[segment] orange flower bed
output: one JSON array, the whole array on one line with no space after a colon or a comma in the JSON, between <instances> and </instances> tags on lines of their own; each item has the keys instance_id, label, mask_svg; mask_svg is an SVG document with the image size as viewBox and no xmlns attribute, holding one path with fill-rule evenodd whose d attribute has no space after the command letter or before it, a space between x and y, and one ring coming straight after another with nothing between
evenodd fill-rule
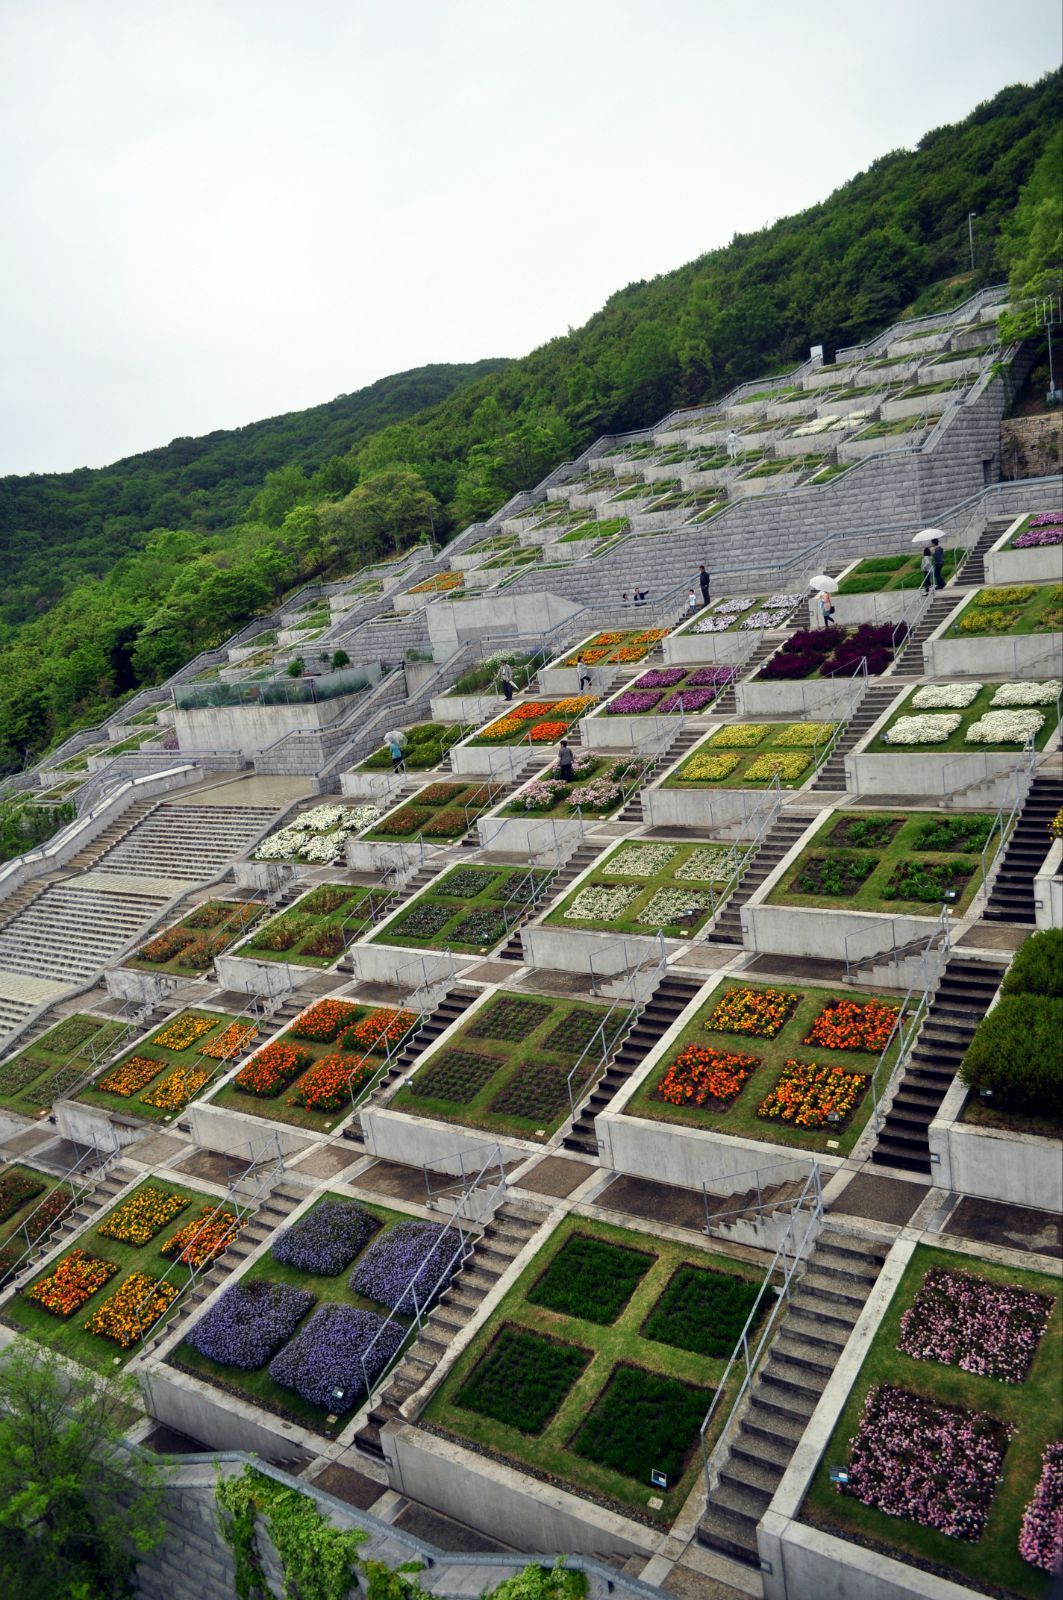
<instances>
[{"instance_id":1,"label":"orange flower bed","mask_svg":"<svg viewBox=\"0 0 1063 1600\"><path fill-rule=\"evenodd\" d=\"M705 1025L708 1030L733 1033L772 1039L779 1033L798 1005L799 997L796 993L781 991L769 988L762 990L742 987L729 991L716 1006Z\"/></svg>"},{"instance_id":2,"label":"orange flower bed","mask_svg":"<svg viewBox=\"0 0 1063 1600\"><path fill-rule=\"evenodd\" d=\"M342 1031L357 1019L361 1009L350 1002L326 998L314 1004L297 1018L289 1031L295 1037L320 1043L334 1041Z\"/></svg>"},{"instance_id":3,"label":"orange flower bed","mask_svg":"<svg viewBox=\"0 0 1063 1600\"><path fill-rule=\"evenodd\" d=\"M485 740L504 740L512 737L522 731L523 725L522 720L510 714L484 728L479 737Z\"/></svg>"},{"instance_id":4,"label":"orange flower bed","mask_svg":"<svg viewBox=\"0 0 1063 1600\"><path fill-rule=\"evenodd\" d=\"M162 1255L178 1260L187 1267L198 1268L212 1261L235 1239L242 1226L234 1213L207 1204L202 1210L199 1217L184 1225L162 1247Z\"/></svg>"},{"instance_id":5,"label":"orange flower bed","mask_svg":"<svg viewBox=\"0 0 1063 1600\"><path fill-rule=\"evenodd\" d=\"M765 1119L785 1122L801 1128L819 1128L830 1124L832 1114L836 1115L839 1122L845 1120L859 1102L869 1080L867 1074L847 1073L839 1066L820 1066L814 1062L806 1063L789 1059L779 1080L757 1109L757 1115Z\"/></svg>"},{"instance_id":6,"label":"orange flower bed","mask_svg":"<svg viewBox=\"0 0 1063 1600\"><path fill-rule=\"evenodd\" d=\"M362 1062L358 1056L337 1054L322 1057L301 1080L294 1094L288 1098L288 1104L316 1111L335 1111L349 1104L351 1095L378 1070L378 1065Z\"/></svg>"},{"instance_id":7,"label":"orange flower bed","mask_svg":"<svg viewBox=\"0 0 1063 1600\"><path fill-rule=\"evenodd\" d=\"M701 1107L711 1103L717 1108L726 1109L737 1096L753 1071L760 1065L759 1058L749 1055L724 1053L696 1044L691 1044L682 1049L657 1085L656 1095L671 1104Z\"/></svg>"},{"instance_id":8,"label":"orange flower bed","mask_svg":"<svg viewBox=\"0 0 1063 1600\"><path fill-rule=\"evenodd\" d=\"M101 1235L135 1246L144 1245L189 1204L185 1198L148 1183L135 1192L99 1225L98 1231Z\"/></svg>"},{"instance_id":9,"label":"orange flower bed","mask_svg":"<svg viewBox=\"0 0 1063 1600\"><path fill-rule=\"evenodd\" d=\"M147 1084L163 1070L165 1063L157 1059L139 1056L134 1056L120 1063L96 1082L95 1088L126 1098L131 1097Z\"/></svg>"},{"instance_id":10,"label":"orange flower bed","mask_svg":"<svg viewBox=\"0 0 1063 1600\"><path fill-rule=\"evenodd\" d=\"M185 1016L177 1019L152 1039L151 1043L156 1046L177 1052L183 1051L215 1027L219 1019L215 1018Z\"/></svg>"},{"instance_id":11,"label":"orange flower bed","mask_svg":"<svg viewBox=\"0 0 1063 1600\"><path fill-rule=\"evenodd\" d=\"M210 1077L210 1070L205 1067L177 1067L154 1087L141 1096L142 1102L171 1113L182 1110L187 1103L204 1085Z\"/></svg>"},{"instance_id":12,"label":"orange flower bed","mask_svg":"<svg viewBox=\"0 0 1063 1600\"><path fill-rule=\"evenodd\" d=\"M133 1271L113 1294L106 1299L86 1324L87 1331L112 1340L125 1350L154 1325L176 1298L179 1291L174 1285L155 1279L139 1271Z\"/></svg>"},{"instance_id":13,"label":"orange flower bed","mask_svg":"<svg viewBox=\"0 0 1063 1600\"><path fill-rule=\"evenodd\" d=\"M899 1007L873 1000L863 1003L841 999L829 1003L813 1022L809 1032L802 1042L806 1045L835 1050L856 1050L879 1054L887 1042L899 1016Z\"/></svg>"},{"instance_id":14,"label":"orange flower bed","mask_svg":"<svg viewBox=\"0 0 1063 1600\"><path fill-rule=\"evenodd\" d=\"M566 733L568 726L567 720L547 720L534 725L529 732L529 739L536 743L552 743L560 739Z\"/></svg>"},{"instance_id":15,"label":"orange flower bed","mask_svg":"<svg viewBox=\"0 0 1063 1600\"><path fill-rule=\"evenodd\" d=\"M380 1008L372 1012L346 1034L343 1041L345 1048L381 1051L401 1040L416 1020L416 1014L411 1011Z\"/></svg>"},{"instance_id":16,"label":"orange flower bed","mask_svg":"<svg viewBox=\"0 0 1063 1600\"><path fill-rule=\"evenodd\" d=\"M57 1317L67 1319L83 1306L91 1296L119 1270L117 1265L103 1258L88 1255L83 1249L76 1249L59 1262L52 1273L26 1290L26 1297Z\"/></svg>"},{"instance_id":17,"label":"orange flower bed","mask_svg":"<svg viewBox=\"0 0 1063 1600\"><path fill-rule=\"evenodd\" d=\"M589 707L595 703L596 696L589 694L561 698L549 708L556 715L571 718L578 716Z\"/></svg>"},{"instance_id":18,"label":"orange flower bed","mask_svg":"<svg viewBox=\"0 0 1063 1600\"><path fill-rule=\"evenodd\" d=\"M613 664L630 664L643 659L648 652L648 645L627 645L613 651L608 655L608 663Z\"/></svg>"},{"instance_id":19,"label":"orange flower bed","mask_svg":"<svg viewBox=\"0 0 1063 1600\"><path fill-rule=\"evenodd\" d=\"M258 1031L255 1024L232 1023L218 1037L208 1043L202 1050L203 1055L212 1059L224 1060L236 1054L254 1040Z\"/></svg>"},{"instance_id":20,"label":"orange flower bed","mask_svg":"<svg viewBox=\"0 0 1063 1600\"><path fill-rule=\"evenodd\" d=\"M310 1065L312 1058L308 1050L276 1042L264 1047L243 1066L232 1082L238 1089L263 1097L275 1097L303 1070Z\"/></svg>"}]
</instances>

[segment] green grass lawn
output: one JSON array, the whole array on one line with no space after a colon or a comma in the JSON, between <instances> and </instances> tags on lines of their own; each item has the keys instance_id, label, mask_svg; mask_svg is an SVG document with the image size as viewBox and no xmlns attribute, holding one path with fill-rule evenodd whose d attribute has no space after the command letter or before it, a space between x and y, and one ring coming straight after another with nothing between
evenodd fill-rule
<instances>
[{"instance_id":1,"label":"green grass lawn","mask_svg":"<svg viewBox=\"0 0 1063 1600\"><path fill-rule=\"evenodd\" d=\"M921 1245L913 1255L868 1352L814 1478L802 1510L802 1518L828 1530L915 1561L962 1584L971 1581L979 1591L1021 1596L1028 1600L1047 1600L1052 1581L1018 1554L1017 1544L1023 1513L1040 1475L1042 1450L1059 1436L1058 1379L1063 1352L1063 1322L1059 1279ZM955 1539L910 1520L889 1516L838 1491L829 1479L829 1468L846 1464L869 1387L889 1383L945 1404L991 1413L1017 1429L1005 1455L1003 1481L996 1491L982 1538L976 1544ZM1025 1382L1009 1384L933 1362L918 1361L897 1350L901 1319L917 1294L927 1269L935 1265L972 1273L995 1282L1020 1286L1055 1298L1055 1309Z\"/></svg>"},{"instance_id":2,"label":"green grass lawn","mask_svg":"<svg viewBox=\"0 0 1063 1600\"><path fill-rule=\"evenodd\" d=\"M145 1040L126 1052L77 1095L80 1101L128 1116L143 1118L153 1121L171 1121L183 1108L153 1106L145 1097L157 1092L169 1069L177 1068L205 1076L190 1099L207 1087L212 1079L226 1070L226 1064L202 1053L235 1019L232 1015L201 1010L189 1010L157 1029ZM158 1062L158 1072L135 1093L125 1096L97 1086L100 1081L107 1079L133 1057ZM189 1017L209 1019L213 1026L184 1050L178 1051L156 1042L174 1025Z\"/></svg>"},{"instance_id":3,"label":"green grass lawn","mask_svg":"<svg viewBox=\"0 0 1063 1600\"><path fill-rule=\"evenodd\" d=\"M984 685L969 707L959 708L950 713L961 717L960 726L944 741L921 745L891 745L884 736L902 716L931 715L950 715L949 707L930 707L922 709L912 703L919 689L912 689L886 726L867 747L867 753L886 754L916 751L979 754L986 751L1008 752L1018 758L1022 748L1021 743L966 743L965 736L968 728L985 713L991 710L993 697L1001 686L999 681ZM1044 713L1045 722L1035 736L1035 746L1039 751L1045 747L1057 724L1057 707L1054 701L1047 705L1034 708Z\"/></svg>"},{"instance_id":4,"label":"green grass lawn","mask_svg":"<svg viewBox=\"0 0 1063 1600\"><path fill-rule=\"evenodd\" d=\"M139 951L123 964L129 967L152 972L194 977L208 970L214 958L244 934L265 909L264 903L212 899L197 907L184 918L151 937Z\"/></svg>"},{"instance_id":5,"label":"green grass lawn","mask_svg":"<svg viewBox=\"0 0 1063 1600\"><path fill-rule=\"evenodd\" d=\"M479 781L443 779L426 786L409 801L389 812L365 834L366 838L376 840L454 840L467 832L478 816L495 802L500 792L500 786Z\"/></svg>"},{"instance_id":6,"label":"green grass lawn","mask_svg":"<svg viewBox=\"0 0 1063 1600\"><path fill-rule=\"evenodd\" d=\"M841 595L913 589L919 587L924 580L921 568L922 548L915 547L908 553L863 559L837 586L836 593ZM967 554L965 549L945 548L943 574L946 582L953 576L957 567ZM902 419L907 425L912 419Z\"/></svg>"},{"instance_id":7,"label":"green grass lawn","mask_svg":"<svg viewBox=\"0 0 1063 1600\"><path fill-rule=\"evenodd\" d=\"M532 995L498 992L470 1015L459 1030L423 1060L413 1078L387 1103L391 1109L531 1140L545 1140L571 1114L567 1080L581 1056L585 1067L572 1086L577 1102L589 1075L596 1071L602 1053L600 1039L591 1042L610 1007ZM622 1018L615 1012L609 1028L619 1027Z\"/></svg>"},{"instance_id":8,"label":"green grass lawn","mask_svg":"<svg viewBox=\"0 0 1063 1600\"><path fill-rule=\"evenodd\" d=\"M38 1115L64 1094L92 1069L94 1060L105 1060L127 1031L123 1024L77 1012L0 1065L0 1105L30 1116Z\"/></svg>"},{"instance_id":9,"label":"green grass lawn","mask_svg":"<svg viewBox=\"0 0 1063 1600\"><path fill-rule=\"evenodd\" d=\"M121 1286L129 1272L137 1270L156 1280L167 1274L167 1282L181 1290L191 1276L187 1268L161 1255L161 1247L183 1226L195 1219L202 1207L217 1204L216 1198L160 1177L151 1180L152 1186L183 1198L189 1203L146 1244L133 1245L102 1235L99 1227L132 1197L124 1197L99 1223L77 1236L57 1260L64 1260L74 1248L116 1264L119 1270L65 1321L19 1293L3 1308L2 1319L6 1324L83 1365L102 1372L124 1363L139 1351L140 1340L124 1350L111 1339L88 1331L86 1325L100 1305ZM33 1284L51 1275L55 1268L55 1262L35 1276Z\"/></svg>"},{"instance_id":10,"label":"green grass lawn","mask_svg":"<svg viewBox=\"0 0 1063 1600\"><path fill-rule=\"evenodd\" d=\"M869 1084L862 1087L858 1104L841 1122L817 1127L801 1127L792 1122L757 1116L757 1110L791 1059L870 1076L881 1052L830 1048L803 1044L815 1020L829 1003L843 998L861 1004L874 999L896 1008L897 999L872 991L785 986L785 992L797 994L799 1003L773 1039L710 1029L706 1025L724 996L748 988L761 992L771 986L727 982L717 989L623 1106L624 1114L778 1144L810 1153L832 1153L847 1155L855 1144L873 1108ZM733 1101L727 1106L672 1104L656 1091L681 1051L696 1043L720 1053L750 1055L759 1062ZM884 1088L893 1063L884 1068L880 1088ZM890 1052L895 1061L896 1046Z\"/></svg>"},{"instance_id":11,"label":"green grass lawn","mask_svg":"<svg viewBox=\"0 0 1063 1600\"><path fill-rule=\"evenodd\" d=\"M818 469L824 465L825 459L824 454L806 454L799 456L793 456L778 458L768 461L755 468L746 475L749 479L769 478L810 472Z\"/></svg>"},{"instance_id":12,"label":"green grass lawn","mask_svg":"<svg viewBox=\"0 0 1063 1600\"><path fill-rule=\"evenodd\" d=\"M627 518L613 517L596 521L586 521L562 536L561 542L568 542L586 539L611 538L626 530L628 526Z\"/></svg>"},{"instance_id":13,"label":"green grass lawn","mask_svg":"<svg viewBox=\"0 0 1063 1600\"><path fill-rule=\"evenodd\" d=\"M855 435L855 441L859 442L881 438L895 437L921 431L924 424L921 416L910 416L880 421L871 424Z\"/></svg>"},{"instance_id":14,"label":"green grass lawn","mask_svg":"<svg viewBox=\"0 0 1063 1600\"><path fill-rule=\"evenodd\" d=\"M957 897L949 903L957 915L965 911L979 887L981 872L980 849L946 851L919 847L921 831L930 823L957 826L983 817L986 828L993 818L983 813L944 814L929 812L896 813L847 811L833 813L824 820L795 863L789 867L768 898L767 904L823 909L850 910L937 917L943 903L943 894L927 892L926 900L915 894L888 898L885 892L893 876L904 868L945 871L955 867L951 882ZM994 833L987 861L991 859L1001 839ZM796 887L802 879L808 886L818 878L819 886Z\"/></svg>"},{"instance_id":15,"label":"green grass lawn","mask_svg":"<svg viewBox=\"0 0 1063 1600\"><path fill-rule=\"evenodd\" d=\"M9 1250L5 1248L32 1214L59 1183L56 1177L37 1170L23 1163L14 1163L4 1166L0 1175L0 1180L11 1178L24 1178L40 1188L0 1222L0 1272L7 1269L21 1254L26 1247L26 1239L22 1237L12 1243Z\"/></svg>"},{"instance_id":16,"label":"green grass lawn","mask_svg":"<svg viewBox=\"0 0 1063 1600\"><path fill-rule=\"evenodd\" d=\"M681 789L732 788L765 788L773 782L776 766L782 788L799 788L811 778L826 754L837 725L827 722L733 723L716 730L690 753L679 768L666 777L661 787Z\"/></svg>"},{"instance_id":17,"label":"green grass lawn","mask_svg":"<svg viewBox=\"0 0 1063 1600\"><path fill-rule=\"evenodd\" d=\"M372 922L375 910L384 901L363 886L328 883L317 887L279 915L262 924L243 945L241 953L260 959L322 968L331 966L339 959L348 944Z\"/></svg>"},{"instance_id":18,"label":"green grass lawn","mask_svg":"<svg viewBox=\"0 0 1063 1600\"><path fill-rule=\"evenodd\" d=\"M668 1441L682 1456L681 1474L664 1491L650 1485L649 1470L658 1463L646 1460L644 1476L637 1478L576 1453L572 1446L619 1364L677 1379L705 1391L703 1416L723 1375L730 1352L721 1357L699 1355L645 1336L642 1328L676 1271L686 1264L709 1268L758 1285L763 1272L751 1264L573 1215L562 1222L461 1356L422 1414L423 1421L453 1437L592 1498L621 1506L654 1526L670 1526L690 1492L701 1466L697 1429ZM537 1435L461 1404L463 1387L504 1326L529 1332L588 1353L591 1357ZM642 1252L654 1257L614 1322L608 1326L532 1303L528 1297L571 1236L577 1233L624 1249ZM729 1407L726 1396L716 1413L721 1425Z\"/></svg>"},{"instance_id":19,"label":"green grass lawn","mask_svg":"<svg viewBox=\"0 0 1063 1600\"><path fill-rule=\"evenodd\" d=\"M544 870L532 870L522 867L462 867L457 867L416 897L394 920L388 924L369 942L423 949L450 949L471 953L485 953L502 942L519 923L530 898L540 890L550 875Z\"/></svg>"},{"instance_id":20,"label":"green grass lawn","mask_svg":"<svg viewBox=\"0 0 1063 1600\"><path fill-rule=\"evenodd\" d=\"M730 872L728 846L707 846L664 840L621 842L545 919L546 923L618 933L664 934L673 938L689 937L705 924L713 909L707 893L711 885L718 891ZM633 892L630 902L616 916L577 914L577 903L598 886L625 888ZM681 896L698 914L678 922L672 907L652 906L657 895Z\"/></svg>"},{"instance_id":21,"label":"green grass lawn","mask_svg":"<svg viewBox=\"0 0 1063 1600\"><path fill-rule=\"evenodd\" d=\"M290 1389L277 1383L269 1376L269 1362L261 1368L249 1371L215 1362L194 1349L185 1338L170 1358L173 1365L227 1392L330 1438L349 1422L349 1415L332 1425L327 1422L328 1413L324 1408L312 1405ZM386 1316L388 1309L349 1290L347 1281L360 1255L381 1235L378 1230L349 1265L335 1276L312 1273L275 1261L271 1251L262 1256L239 1280L243 1283L258 1280L289 1285L312 1292L317 1299L300 1324L299 1332L319 1305L335 1302ZM357 1198L359 1207L377 1219L384 1229L410 1219L409 1215ZM325 1201L347 1200L351 1197L329 1192L321 1195L312 1210Z\"/></svg>"},{"instance_id":22,"label":"green grass lawn","mask_svg":"<svg viewBox=\"0 0 1063 1600\"><path fill-rule=\"evenodd\" d=\"M985 636L1020 635L1063 630L1063 585L1057 583L1039 584L1015 584L981 589L946 631L944 638L965 638Z\"/></svg>"}]
</instances>

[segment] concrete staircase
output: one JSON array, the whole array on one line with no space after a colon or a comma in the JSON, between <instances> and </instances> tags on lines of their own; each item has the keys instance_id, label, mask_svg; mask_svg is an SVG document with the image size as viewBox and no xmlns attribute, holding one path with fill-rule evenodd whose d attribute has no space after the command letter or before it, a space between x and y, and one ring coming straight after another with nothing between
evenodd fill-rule
<instances>
[{"instance_id":1,"label":"concrete staircase","mask_svg":"<svg viewBox=\"0 0 1063 1600\"><path fill-rule=\"evenodd\" d=\"M375 1092L378 1094L386 1090L408 1072L420 1056L479 996L479 990L459 984L450 990L440 1003L398 1053L382 1076ZM356 1116L343 1130L343 1139L355 1144L365 1143L359 1121Z\"/></svg>"},{"instance_id":2,"label":"concrete staircase","mask_svg":"<svg viewBox=\"0 0 1063 1600\"><path fill-rule=\"evenodd\" d=\"M809 815L782 811L760 845L706 939L707 943L742 946L743 940L740 910L798 840L813 819Z\"/></svg>"},{"instance_id":3,"label":"concrete staircase","mask_svg":"<svg viewBox=\"0 0 1063 1600\"><path fill-rule=\"evenodd\" d=\"M0 975L6 972L73 985L85 982L121 952L157 913L168 897L166 893L135 890L109 892L79 887L77 879L51 885L0 931Z\"/></svg>"},{"instance_id":4,"label":"concrete staircase","mask_svg":"<svg viewBox=\"0 0 1063 1600\"><path fill-rule=\"evenodd\" d=\"M910 681L924 676L926 669L922 645L958 603L958 597L954 591L946 590L931 599L924 614L908 638L891 675L894 680Z\"/></svg>"},{"instance_id":5,"label":"concrete staircase","mask_svg":"<svg viewBox=\"0 0 1063 1600\"><path fill-rule=\"evenodd\" d=\"M86 870L98 863L105 855L131 833L158 805L157 801L149 799L134 802L115 818L113 822L67 863L67 871Z\"/></svg>"},{"instance_id":6,"label":"concrete staircase","mask_svg":"<svg viewBox=\"0 0 1063 1600\"><path fill-rule=\"evenodd\" d=\"M958 571L956 582L966 587L982 586L986 580L984 560L988 552L1014 519L1010 517L1000 517L988 520L986 528L969 552L965 561Z\"/></svg>"},{"instance_id":7,"label":"concrete staircase","mask_svg":"<svg viewBox=\"0 0 1063 1600\"><path fill-rule=\"evenodd\" d=\"M569 1131L563 1136L562 1143L565 1149L597 1158L598 1150L594 1119L608 1104L700 989L700 981L667 973L639 1013L634 1024L611 1055L606 1070L583 1103Z\"/></svg>"},{"instance_id":8,"label":"concrete staircase","mask_svg":"<svg viewBox=\"0 0 1063 1600\"><path fill-rule=\"evenodd\" d=\"M577 876L589 866L600 853L602 846L585 840L577 848L552 879L546 896L533 908L536 914L544 911L560 899ZM513 931L505 945L494 959L522 964L525 958L519 928Z\"/></svg>"},{"instance_id":9,"label":"concrete staircase","mask_svg":"<svg viewBox=\"0 0 1063 1600\"><path fill-rule=\"evenodd\" d=\"M995 876L984 914L985 921L1023 924L1031 927L1035 925L1034 878L1044 861L1051 843L1047 830L1050 822L1063 805L1063 779L1045 774L1034 778L1011 835L1004 849L1003 858Z\"/></svg>"},{"instance_id":10,"label":"concrete staircase","mask_svg":"<svg viewBox=\"0 0 1063 1600\"><path fill-rule=\"evenodd\" d=\"M225 870L265 829L276 814L275 807L177 804L161 804L124 833L122 838L98 857L97 872L150 878L156 877L197 882L210 880Z\"/></svg>"},{"instance_id":11,"label":"concrete staircase","mask_svg":"<svg viewBox=\"0 0 1063 1600\"><path fill-rule=\"evenodd\" d=\"M871 1154L872 1162L930 1176L931 1170L928 1129L955 1076L975 1030L988 1008L1004 971L993 964L954 954L948 961Z\"/></svg>"},{"instance_id":12,"label":"concrete staircase","mask_svg":"<svg viewBox=\"0 0 1063 1600\"><path fill-rule=\"evenodd\" d=\"M632 795L614 820L623 823L641 824L644 820L641 790L648 786L665 770L684 757L704 736L704 730L685 726L669 743L668 747L654 761L640 784L639 791Z\"/></svg>"},{"instance_id":13,"label":"concrete staircase","mask_svg":"<svg viewBox=\"0 0 1063 1600\"><path fill-rule=\"evenodd\" d=\"M864 694L853 716L811 785L811 790L845 791L847 786L844 758L865 735L900 692L888 679L870 685Z\"/></svg>"},{"instance_id":14,"label":"concrete staircase","mask_svg":"<svg viewBox=\"0 0 1063 1600\"><path fill-rule=\"evenodd\" d=\"M841 1232L828 1224L823 1227L764 1362L755 1377L747 1410L736 1432L696 1533L699 1542L753 1567L760 1566L755 1529L771 1501L883 1265L888 1247L878 1241Z\"/></svg>"},{"instance_id":15,"label":"concrete staircase","mask_svg":"<svg viewBox=\"0 0 1063 1600\"><path fill-rule=\"evenodd\" d=\"M737 676L723 691L713 703L711 708L713 716L733 715L737 710L735 690L735 685L738 681L751 678L756 672L775 652L783 641L778 634L762 636L749 658L743 663Z\"/></svg>"}]
</instances>

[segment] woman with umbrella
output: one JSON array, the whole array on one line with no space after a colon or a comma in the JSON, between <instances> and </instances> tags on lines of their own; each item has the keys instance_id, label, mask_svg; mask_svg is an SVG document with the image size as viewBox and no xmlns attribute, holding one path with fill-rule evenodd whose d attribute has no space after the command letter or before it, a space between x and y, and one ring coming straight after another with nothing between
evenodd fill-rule
<instances>
[{"instance_id":1,"label":"woman with umbrella","mask_svg":"<svg viewBox=\"0 0 1063 1600\"><path fill-rule=\"evenodd\" d=\"M834 607L832 593L835 580L828 575L821 573L810 578L809 583L810 588L820 591L817 596L821 617L821 625L826 628L832 625L834 620Z\"/></svg>"},{"instance_id":2,"label":"woman with umbrella","mask_svg":"<svg viewBox=\"0 0 1063 1600\"><path fill-rule=\"evenodd\" d=\"M401 730L391 730L386 733L386 740L393 764L393 774L406 771L404 751L408 742L407 737Z\"/></svg>"}]
</instances>

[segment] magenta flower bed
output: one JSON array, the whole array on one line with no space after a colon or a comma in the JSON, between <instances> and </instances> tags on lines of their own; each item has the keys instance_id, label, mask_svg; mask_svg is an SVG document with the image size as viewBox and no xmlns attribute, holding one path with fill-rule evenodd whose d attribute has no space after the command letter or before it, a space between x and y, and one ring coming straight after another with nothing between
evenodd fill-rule
<instances>
[{"instance_id":1,"label":"magenta flower bed","mask_svg":"<svg viewBox=\"0 0 1063 1600\"><path fill-rule=\"evenodd\" d=\"M351 1410L366 1392L366 1377L370 1385L400 1350L407 1331L398 1323L389 1324L377 1314L345 1305L331 1304L319 1307L303 1330L274 1357L268 1373L277 1384L293 1390L307 1403L337 1414Z\"/></svg>"},{"instance_id":2,"label":"magenta flower bed","mask_svg":"<svg viewBox=\"0 0 1063 1600\"><path fill-rule=\"evenodd\" d=\"M350 1275L349 1285L353 1291L389 1308L413 1317L416 1307L424 1307L449 1281L457 1267L454 1257L460 1241L455 1230L446 1233L442 1225L429 1222L413 1221L394 1226L374 1242Z\"/></svg>"},{"instance_id":3,"label":"magenta flower bed","mask_svg":"<svg viewBox=\"0 0 1063 1600\"><path fill-rule=\"evenodd\" d=\"M667 697L657 709L664 714L679 711L687 713L697 712L715 700L718 691L714 688L690 688L685 685L682 689Z\"/></svg>"},{"instance_id":4,"label":"magenta flower bed","mask_svg":"<svg viewBox=\"0 0 1063 1600\"><path fill-rule=\"evenodd\" d=\"M1000 1476L1011 1429L992 1415L942 1405L887 1384L869 1390L858 1433L853 1440L847 1480L838 1490L890 1516L907 1518L951 1537L973 1543L980 1539Z\"/></svg>"},{"instance_id":5,"label":"magenta flower bed","mask_svg":"<svg viewBox=\"0 0 1063 1600\"><path fill-rule=\"evenodd\" d=\"M735 674L736 669L732 666L700 667L686 678L686 684L696 687L727 684Z\"/></svg>"},{"instance_id":6,"label":"magenta flower bed","mask_svg":"<svg viewBox=\"0 0 1063 1600\"><path fill-rule=\"evenodd\" d=\"M1058 522L1048 525L1032 526L1013 539L1012 548L1020 549L1060 545L1063 541L1063 524Z\"/></svg>"},{"instance_id":7,"label":"magenta flower bed","mask_svg":"<svg viewBox=\"0 0 1063 1600\"><path fill-rule=\"evenodd\" d=\"M1059 1575L1063 1570L1063 1442L1058 1442L1045 1449L1041 1474L1033 1497L1025 1509L1018 1545L1019 1552L1025 1561L1052 1575Z\"/></svg>"},{"instance_id":8,"label":"magenta flower bed","mask_svg":"<svg viewBox=\"0 0 1063 1600\"><path fill-rule=\"evenodd\" d=\"M805 679L818 670L824 677L855 675L862 658L867 657L869 675L879 675L893 659L895 641L898 645L906 635L907 628L888 624L862 624L853 631L834 628L796 630L776 654L758 671L757 678L764 681Z\"/></svg>"},{"instance_id":9,"label":"magenta flower bed","mask_svg":"<svg viewBox=\"0 0 1063 1600\"><path fill-rule=\"evenodd\" d=\"M610 715L633 714L640 714L651 710L657 706L663 695L663 690L627 690L605 706L605 712Z\"/></svg>"},{"instance_id":10,"label":"magenta flower bed","mask_svg":"<svg viewBox=\"0 0 1063 1600\"><path fill-rule=\"evenodd\" d=\"M902 1317L899 1350L917 1360L941 1362L974 1374L1014 1384L1025 1380L1055 1304L1051 1298L1013 1286L998 1284L976 1275L935 1267L928 1270L913 1303Z\"/></svg>"},{"instance_id":11,"label":"magenta flower bed","mask_svg":"<svg viewBox=\"0 0 1063 1600\"><path fill-rule=\"evenodd\" d=\"M284 1284L253 1280L232 1286L189 1332L187 1341L199 1353L220 1364L250 1370L261 1368L294 1333L301 1319L316 1301L312 1292Z\"/></svg>"},{"instance_id":12,"label":"magenta flower bed","mask_svg":"<svg viewBox=\"0 0 1063 1600\"><path fill-rule=\"evenodd\" d=\"M681 667L652 669L639 676L631 687L634 691L658 688L667 688L675 686L683 680L685 669Z\"/></svg>"}]
</instances>

